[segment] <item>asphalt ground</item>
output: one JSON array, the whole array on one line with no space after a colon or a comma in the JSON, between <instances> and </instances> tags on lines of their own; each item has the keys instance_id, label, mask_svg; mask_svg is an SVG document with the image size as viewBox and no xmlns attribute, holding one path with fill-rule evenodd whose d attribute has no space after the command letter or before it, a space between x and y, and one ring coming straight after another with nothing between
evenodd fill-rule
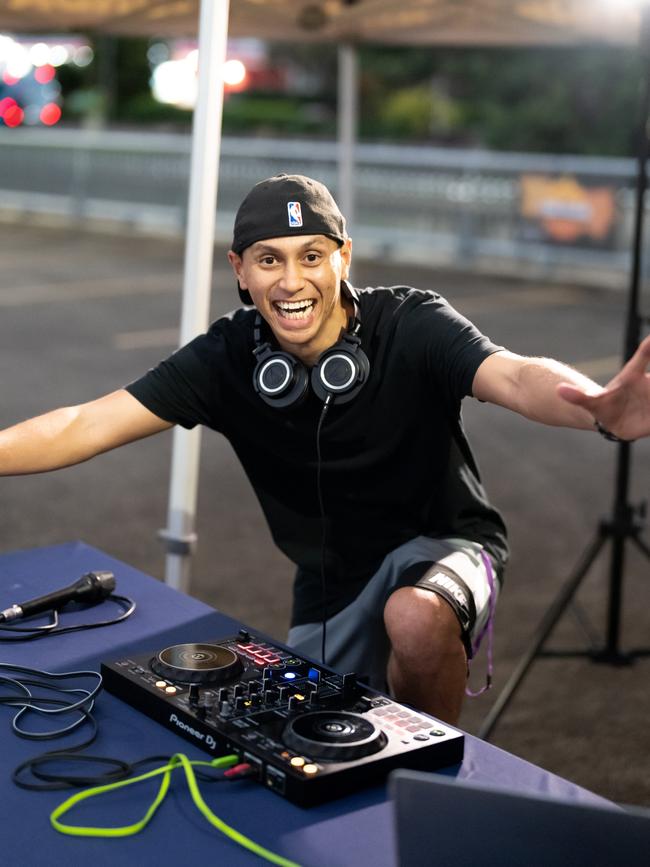
<instances>
[{"instance_id":1,"label":"asphalt ground","mask_svg":"<svg viewBox=\"0 0 650 867\"><path fill-rule=\"evenodd\" d=\"M131 381L177 346L183 245L176 240L108 235L34 225L0 224L0 361L2 373L1 428L56 406L86 401ZM528 647L539 622L612 511L618 448L595 434L538 426L506 411L469 400L463 415L490 495L503 512L510 530L512 557L497 614L494 645L495 687L483 697L467 701L460 725L475 733L503 684ZM495 744L614 800L650 806L650 656L626 666L601 664L579 657L537 659L491 737ZM156 533L165 524L172 434L166 433L66 470L38 476L3 479L0 550L8 551L80 539L162 579L165 553ZM406 284L439 290L490 337L518 353L559 357L604 383L618 369L627 300L620 291L526 281L443 272L376 261L356 261L352 278L357 285ZM287 629L292 567L274 547L258 506L228 443L207 431L203 440L192 595L282 640ZM605 640L611 545L607 542L579 587L578 604L563 615L547 647L582 651ZM650 563L631 542L626 548L619 650L650 647ZM650 476L650 438L632 446L630 501L635 507L647 499ZM213 317L237 305L236 293L223 248L215 255ZM486 656L484 649L472 667L472 686L481 686ZM19 600L0 598L1 607Z\"/></svg>"}]
</instances>

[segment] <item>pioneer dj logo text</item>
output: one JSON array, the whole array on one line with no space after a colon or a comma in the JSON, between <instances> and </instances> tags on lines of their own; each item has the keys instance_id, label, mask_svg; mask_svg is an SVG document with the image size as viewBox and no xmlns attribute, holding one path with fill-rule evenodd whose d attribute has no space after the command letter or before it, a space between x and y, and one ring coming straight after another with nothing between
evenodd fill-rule
<instances>
[{"instance_id":1,"label":"pioneer dj logo text","mask_svg":"<svg viewBox=\"0 0 650 867\"><path fill-rule=\"evenodd\" d=\"M170 716L169 721L188 734L205 743L206 747L213 749L216 747L216 741L210 734L206 735L203 733L196 730L186 723L179 719L174 712Z\"/></svg>"}]
</instances>

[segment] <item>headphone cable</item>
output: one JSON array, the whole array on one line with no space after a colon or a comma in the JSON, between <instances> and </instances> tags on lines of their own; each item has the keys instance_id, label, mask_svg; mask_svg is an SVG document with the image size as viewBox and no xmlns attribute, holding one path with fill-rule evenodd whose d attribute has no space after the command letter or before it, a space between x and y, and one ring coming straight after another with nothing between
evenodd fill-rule
<instances>
[{"instance_id":1,"label":"headphone cable","mask_svg":"<svg viewBox=\"0 0 650 867\"><path fill-rule=\"evenodd\" d=\"M322 459L320 438L322 426L330 404L333 398L333 393L328 393L323 405L316 432L317 470L317 493L322 531L321 542L321 553L320 562L322 623L321 636L321 663L326 666L326 637L327 625L326 577L325 558L327 532L326 519L321 482Z\"/></svg>"}]
</instances>

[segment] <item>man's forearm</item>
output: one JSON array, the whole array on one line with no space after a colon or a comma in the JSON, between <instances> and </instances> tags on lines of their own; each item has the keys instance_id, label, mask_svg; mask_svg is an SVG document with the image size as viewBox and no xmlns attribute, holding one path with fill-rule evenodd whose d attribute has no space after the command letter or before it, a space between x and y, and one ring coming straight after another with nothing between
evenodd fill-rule
<instances>
[{"instance_id":1,"label":"man's forearm","mask_svg":"<svg viewBox=\"0 0 650 867\"><path fill-rule=\"evenodd\" d=\"M557 386L561 383L569 383L589 392L596 393L602 388L579 372L553 359L539 358L526 358L518 371L518 402L517 411L528 418L545 424L583 429L594 429L594 418L589 412L581 407L568 404L557 394Z\"/></svg>"},{"instance_id":2,"label":"man's forearm","mask_svg":"<svg viewBox=\"0 0 650 867\"><path fill-rule=\"evenodd\" d=\"M125 389L119 389L98 399L76 406L57 409L26 421L0 432L0 476L43 472L80 463L106 451L168 429L173 426L147 409Z\"/></svg>"},{"instance_id":3,"label":"man's forearm","mask_svg":"<svg viewBox=\"0 0 650 867\"><path fill-rule=\"evenodd\" d=\"M67 407L58 409L23 422L0 432L0 474L5 476L44 472L82 462L90 457L95 453L92 447L81 434L81 427L79 407Z\"/></svg>"}]
</instances>

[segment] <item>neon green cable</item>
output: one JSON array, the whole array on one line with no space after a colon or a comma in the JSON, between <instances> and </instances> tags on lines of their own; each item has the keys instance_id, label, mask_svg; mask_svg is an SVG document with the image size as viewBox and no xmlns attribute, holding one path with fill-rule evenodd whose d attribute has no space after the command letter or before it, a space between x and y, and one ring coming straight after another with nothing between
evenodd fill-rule
<instances>
[{"instance_id":1,"label":"neon green cable","mask_svg":"<svg viewBox=\"0 0 650 867\"><path fill-rule=\"evenodd\" d=\"M192 766L206 766L216 768L232 766L240 760L234 755L226 756L210 761L190 761L185 754L174 754L168 764L139 776L93 788L77 793L58 806L50 815L51 824L60 833L76 836L101 837L123 837L136 834L148 824L167 794L172 771L179 767L183 768L188 786L194 803L206 820L231 840L272 863L285 867L301 867L297 863L284 858L259 845L227 824L213 813L203 799ZM85 800L159 775L163 776L157 795L141 820L130 825L113 827L95 827L68 825L57 820L77 804Z\"/></svg>"},{"instance_id":2,"label":"neon green cable","mask_svg":"<svg viewBox=\"0 0 650 867\"><path fill-rule=\"evenodd\" d=\"M129 836L139 832L147 825L164 799L168 791L171 773L181 762L177 759L178 754L171 757L170 762L166 765L138 776L82 791L72 796L54 810L50 817L51 823L56 830L62 833L74 836L87 836L118 837ZM162 782L155 799L141 820L130 825L104 828L67 825L58 821L58 818L68 812L73 806L87 799L152 778L164 774ZM196 762L197 765L216 767L226 767L234 765L238 760L237 756L231 755L209 762Z\"/></svg>"},{"instance_id":3,"label":"neon green cable","mask_svg":"<svg viewBox=\"0 0 650 867\"><path fill-rule=\"evenodd\" d=\"M184 754L178 754L185 771L187 781L194 803L197 808L207 820L211 824L235 842L272 863L286 867L300 867L297 863L284 858L261 846L226 824L213 813L203 799L201 795L191 763Z\"/></svg>"},{"instance_id":4,"label":"neon green cable","mask_svg":"<svg viewBox=\"0 0 650 867\"><path fill-rule=\"evenodd\" d=\"M147 825L166 795L169 785L171 771L176 766L171 763L158 769L136 777L110 784L85 790L72 796L54 810L50 816L51 823L55 829L61 833L74 836L103 837L122 837L136 834ZM141 820L130 825L104 828L67 825L58 821L58 818L66 813L76 804L89 798L160 775L165 774L155 799Z\"/></svg>"}]
</instances>

